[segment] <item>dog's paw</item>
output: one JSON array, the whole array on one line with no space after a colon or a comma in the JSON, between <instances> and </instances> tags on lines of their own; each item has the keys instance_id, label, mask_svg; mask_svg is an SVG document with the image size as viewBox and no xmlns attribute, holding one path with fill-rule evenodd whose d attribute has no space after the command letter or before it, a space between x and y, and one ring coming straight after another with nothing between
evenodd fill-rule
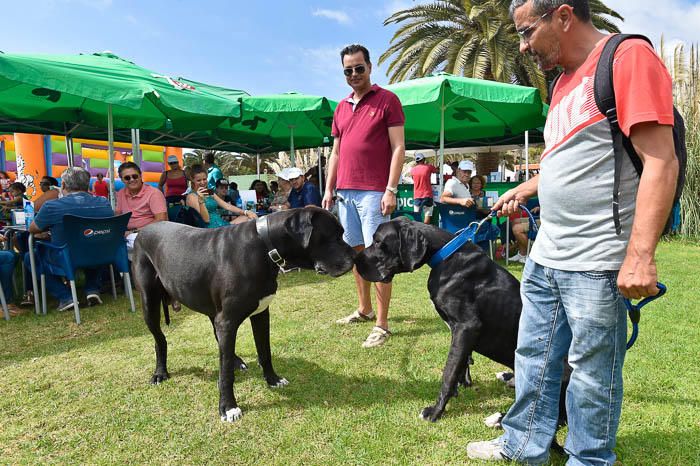
<instances>
[{"instance_id":1,"label":"dog's paw","mask_svg":"<svg viewBox=\"0 0 700 466\"><path fill-rule=\"evenodd\" d=\"M268 386L271 388L280 388L289 385L289 381L285 378L276 377L267 380Z\"/></svg>"},{"instance_id":2,"label":"dog's paw","mask_svg":"<svg viewBox=\"0 0 700 466\"><path fill-rule=\"evenodd\" d=\"M222 415L221 418L222 421L231 423L236 421L240 419L242 415L242 411L239 407L235 407L230 409L225 412L225 415Z\"/></svg>"},{"instance_id":3,"label":"dog's paw","mask_svg":"<svg viewBox=\"0 0 700 466\"><path fill-rule=\"evenodd\" d=\"M484 423L487 427L494 428L502 428L501 422L504 416L501 412L497 412L484 419Z\"/></svg>"},{"instance_id":4,"label":"dog's paw","mask_svg":"<svg viewBox=\"0 0 700 466\"><path fill-rule=\"evenodd\" d=\"M511 388L515 388L515 383L514 374L511 372L500 372L496 373L496 378Z\"/></svg>"},{"instance_id":5,"label":"dog's paw","mask_svg":"<svg viewBox=\"0 0 700 466\"><path fill-rule=\"evenodd\" d=\"M166 372L154 372L153 376L151 378L149 383L152 384L159 384L165 381L169 378L169 374Z\"/></svg>"},{"instance_id":6,"label":"dog's paw","mask_svg":"<svg viewBox=\"0 0 700 466\"><path fill-rule=\"evenodd\" d=\"M430 406L423 409L420 414L420 418L432 422L436 422L442 416L442 412L438 410L435 406Z\"/></svg>"},{"instance_id":7,"label":"dog's paw","mask_svg":"<svg viewBox=\"0 0 700 466\"><path fill-rule=\"evenodd\" d=\"M234 370L242 371L246 371L248 370L248 366L240 357L236 356L235 355L233 364L234 366Z\"/></svg>"}]
</instances>

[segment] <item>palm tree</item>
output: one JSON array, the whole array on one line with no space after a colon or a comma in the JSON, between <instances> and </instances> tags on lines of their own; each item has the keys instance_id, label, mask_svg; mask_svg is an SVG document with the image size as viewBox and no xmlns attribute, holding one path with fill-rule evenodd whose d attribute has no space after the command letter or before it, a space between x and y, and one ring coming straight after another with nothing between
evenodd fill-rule
<instances>
[{"instance_id":1,"label":"palm tree","mask_svg":"<svg viewBox=\"0 0 700 466\"><path fill-rule=\"evenodd\" d=\"M385 20L384 25L396 24L400 26L390 41L391 45L379 58L379 64L389 60L388 74L391 82L426 76L439 71L476 78L508 82L537 87L544 97L547 91L545 77L530 57L519 53L519 38L508 12L510 0L434 0L430 3L421 4L395 13ZM599 29L611 32L620 32L610 18L623 19L618 13L604 5L600 0L591 0L590 5L593 23Z\"/></svg>"}]
</instances>

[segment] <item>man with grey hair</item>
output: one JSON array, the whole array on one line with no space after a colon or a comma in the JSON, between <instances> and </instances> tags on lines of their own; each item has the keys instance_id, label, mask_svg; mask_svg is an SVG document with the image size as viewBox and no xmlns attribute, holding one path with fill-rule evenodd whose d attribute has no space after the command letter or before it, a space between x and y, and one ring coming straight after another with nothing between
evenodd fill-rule
<instances>
[{"instance_id":1,"label":"man with grey hair","mask_svg":"<svg viewBox=\"0 0 700 466\"><path fill-rule=\"evenodd\" d=\"M658 294L654 251L671 208L678 174L678 161L674 153L672 87L669 74L651 46L641 38L622 41L615 51L612 70L617 120L621 133L629 140L644 168L639 178L628 153L616 160L610 121L599 111L594 94L594 77L603 49L612 36L600 32L592 24L588 0L513 0L510 11L520 38L520 52L529 54L544 72L559 66L564 70L554 87L544 133L546 146L541 158L539 175L505 193L492 209L511 215L532 196L538 195L541 207L541 229L523 271L521 290L523 304L515 360L516 400L502 421L504 435L492 441L469 443L467 453L470 458L539 464L546 462L556 429L564 357L568 357L572 370L567 392L566 406L569 429L565 447L569 465L611 465L616 462L615 448L622 403L622 372L626 342L626 312L622 297L635 299ZM613 190L619 192L619 202L614 202Z\"/></svg>"},{"instance_id":2,"label":"man with grey hair","mask_svg":"<svg viewBox=\"0 0 700 466\"><path fill-rule=\"evenodd\" d=\"M29 229L30 233L35 235L49 230L51 234L51 242L60 245L65 244L65 234L63 226L63 215L70 214L85 217L109 217L115 215L107 198L92 195L88 193L90 178L89 172L78 166L64 171L61 177L61 183L62 197L46 202L36 216ZM60 276L52 275L46 275L46 282L47 290L59 301L58 310L63 311L71 309L73 305L70 289L63 282ZM100 281L100 274L98 270L85 269L85 289L88 305L90 306L102 303L99 295Z\"/></svg>"}]
</instances>

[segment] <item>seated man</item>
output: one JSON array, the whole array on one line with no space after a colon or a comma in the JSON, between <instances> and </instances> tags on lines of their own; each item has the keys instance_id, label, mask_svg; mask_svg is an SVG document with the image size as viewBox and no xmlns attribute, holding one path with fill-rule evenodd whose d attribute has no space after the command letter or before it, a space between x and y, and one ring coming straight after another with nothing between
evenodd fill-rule
<instances>
[{"instance_id":1,"label":"seated man","mask_svg":"<svg viewBox=\"0 0 700 466\"><path fill-rule=\"evenodd\" d=\"M440 202L451 205L457 205L465 207L470 207L475 205L470 193L470 189L468 184L473 170L473 165L471 161L462 160L458 165L455 175L446 182L440 198Z\"/></svg>"},{"instance_id":2,"label":"seated man","mask_svg":"<svg viewBox=\"0 0 700 466\"><path fill-rule=\"evenodd\" d=\"M40 182L40 187L42 192L41 196L34 201L34 209L35 213L39 213L38 212L46 201L57 199L59 195L58 181L54 177L48 176L43 176Z\"/></svg>"},{"instance_id":3,"label":"seated man","mask_svg":"<svg viewBox=\"0 0 700 466\"><path fill-rule=\"evenodd\" d=\"M137 234L140 229L152 223L168 219L166 200L162 192L155 188L143 182L141 169L135 162L125 162L118 167L118 174L126 186L116 193L116 214L120 215L128 212L132 214L127 227L126 237L128 250L131 252Z\"/></svg>"},{"instance_id":4,"label":"seated man","mask_svg":"<svg viewBox=\"0 0 700 466\"><path fill-rule=\"evenodd\" d=\"M52 243L59 245L65 244L65 235L63 225L63 217L66 213L84 217L109 217L115 215L107 199L100 197L93 196L88 192L90 180L90 173L83 168L75 167L64 171L61 177L63 197L45 202L28 229L30 233L36 235L50 230ZM71 291L58 275L46 275L46 288L59 301L58 310L63 311L71 309L73 305ZM100 281L100 274L98 269L85 269L85 289L88 305L90 306L102 303L99 295Z\"/></svg>"},{"instance_id":5,"label":"seated man","mask_svg":"<svg viewBox=\"0 0 700 466\"><path fill-rule=\"evenodd\" d=\"M288 201L291 208L298 208L305 207L310 205L321 206L321 199L319 190L317 186L305 180L304 175L300 169L296 167L293 167L288 169L286 174L292 188L289 194Z\"/></svg>"}]
</instances>

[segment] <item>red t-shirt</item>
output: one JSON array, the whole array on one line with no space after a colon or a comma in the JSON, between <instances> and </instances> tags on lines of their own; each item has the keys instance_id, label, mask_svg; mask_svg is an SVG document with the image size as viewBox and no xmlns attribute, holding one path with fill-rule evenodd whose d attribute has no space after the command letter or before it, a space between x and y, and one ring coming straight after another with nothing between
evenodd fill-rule
<instances>
[{"instance_id":1,"label":"red t-shirt","mask_svg":"<svg viewBox=\"0 0 700 466\"><path fill-rule=\"evenodd\" d=\"M411 176L413 180L414 186L413 190L415 199L426 198L432 198L433 196L432 188L430 180L432 173L437 173L436 167L428 164L418 164L411 169Z\"/></svg>"},{"instance_id":2,"label":"red t-shirt","mask_svg":"<svg viewBox=\"0 0 700 466\"><path fill-rule=\"evenodd\" d=\"M103 180L101 182L97 180L93 183L93 189L96 196L107 198L109 197L109 190L108 183Z\"/></svg>"},{"instance_id":3,"label":"red t-shirt","mask_svg":"<svg viewBox=\"0 0 700 466\"><path fill-rule=\"evenodd\" d=\"M332 128L332 135L336 138L340 138L336 188L378 191L384 191L388 183L392 153L388 131L389 127L404 125L405 119L401 104L397 96L375 84L367 94L355 106L352 100L352 94L340 102L335 111Z\"/></svg>"}]
</instances>

